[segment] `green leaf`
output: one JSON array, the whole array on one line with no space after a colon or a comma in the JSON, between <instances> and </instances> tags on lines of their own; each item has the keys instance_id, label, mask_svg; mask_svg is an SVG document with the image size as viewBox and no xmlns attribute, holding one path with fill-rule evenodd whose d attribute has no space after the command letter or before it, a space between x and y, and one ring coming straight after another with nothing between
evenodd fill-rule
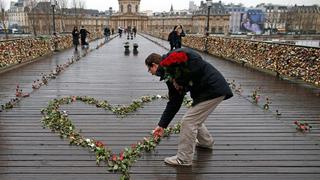
<instances>
[{"instance_id":1,"label":"green leaf","mask_svg":"<svg viewBox=\"0 0 320 180\"><path fill-rule=\"evenodd\" d=\"M122 171L123 170L127 170L127 166L125 164L121 164Z\"/></svg>"},{"instance_id":2,"label":"green leaf","mask_svg":"<svg viewBox=\"0 0 320 180\"><path fill-rule=\"evenodd\" d=\"M116 170L114 171L118 170L119 166L118 168L118 164L116 164L113 166L113 170Z\"/></svg>"}]
</instances>

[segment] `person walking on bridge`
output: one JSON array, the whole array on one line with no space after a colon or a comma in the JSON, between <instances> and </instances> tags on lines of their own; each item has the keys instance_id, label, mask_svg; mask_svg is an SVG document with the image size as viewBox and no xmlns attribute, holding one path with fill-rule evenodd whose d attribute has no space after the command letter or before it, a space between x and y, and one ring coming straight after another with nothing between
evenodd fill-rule
<instances>
[{"instance_id":1,"label":"person walking on bridge","mask_svg":"<svg viewBox=\"0 0 320 180\"><path fill-rule=\"evenodd\" d=\"M176 49L181 48L182 44L182 37L185 37L185 35L184 31L182 27L182 25L176 25L173 30L173 31L169 33L168 38L168 39L170 46L170 51L173 51L171 50Z\"/></svg>"},{"instance_id":2,"label":"person walking on bridge","mask_svg":"<svg viewBox=\"0 0 320 180\"><path fill-rule=\"evenodd\" d=\"M80 30L81 40L81 44L83 47L88 45L87 41L86 43L86 39L89 33L90 35L90 32L85 29L83 25Z\"/></svg>"},{"instance_id":3,"label":"person walking on bridge","mask_svg":"<svg viewBox=\"0 0 320 180\"><path fill-rule=\"evenodd\" d=\"M74 48L75 46L75 51L78 51L79 40L80 34L78 28L75 26L72 32L73 42Z\"/></svg>"}]
</instances>

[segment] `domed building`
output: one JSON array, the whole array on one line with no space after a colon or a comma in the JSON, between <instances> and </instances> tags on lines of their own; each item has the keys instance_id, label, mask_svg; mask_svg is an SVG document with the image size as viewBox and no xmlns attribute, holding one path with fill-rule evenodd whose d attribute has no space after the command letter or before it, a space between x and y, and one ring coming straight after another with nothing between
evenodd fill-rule
<instances>
[{"instance_id":1,"label":"domed building","mask_svg":"<svg viewBox=\"0 0 320 180\"><path fill-rule=\"evenodd\" d=\"M145 31L147 28L147 23L148 19L147 15L139 12L140 10L140 1L142 0L118 0L119 6L119 11L111 16L109 21L109 25L114 28L120 27L129 29L135 27L136 27L138 31Z\"/></svg>"}]
</instances>

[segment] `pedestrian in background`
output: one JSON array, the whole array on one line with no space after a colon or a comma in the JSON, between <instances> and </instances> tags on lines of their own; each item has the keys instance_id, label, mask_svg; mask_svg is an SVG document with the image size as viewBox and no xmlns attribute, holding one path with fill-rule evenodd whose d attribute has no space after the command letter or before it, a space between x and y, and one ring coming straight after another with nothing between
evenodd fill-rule
<instances>
[{"instance_id":1,"label":"pedestrian in background","mask_svg":"<svg viewBox=\"0 0 320 180\"><path fill-rule=\"evenodd\" d=\"M184 31L182 27L182 25L176 25L173 30L174 31L171 31L168 37L168 40L170 44L170 51L173 51L171 50L176 49L181 48L182 44L182 37L185 37L185 35Z\"/></svg>"},{"instance_id":2,"label":"pedestrian in background","mask_svg":"<svg viewBox=\"0 0 320 180\"><path fill-rule=\"evenodd\" d=\"M79 43L80 32L79 32L77 27L75 26L72 32L73 42L74 48L75 46L75 51L78 51L78 47Z\"/></svg>"},{"instance_id":3,"label":"pedestrian in background","mask_svg":"<svg viewBox=\"0 0 320 180\"><path fill-rule=\"evenodd\" d=\"M80 30L80 34L81 44L83 47L88 45L87 41L86 43L86 39L89 33L90 35L90 32L85 29L83 25Z\"/></svg>"},{"instance_id":4,"label":"pedestrian in background","mask_svg":"<svg viewBox=\"0 0 320 180\"><path fill-rule=\"evenodd\" d=\"M136 27L132 27L134 28L132 29L134 37L136 37L137 30Z\"/></svg>"},{"instance_id":5,"label":"pedestrian in background","mask_svg":"<svg viewBox=\"0 0 320 180\"><path fill-rule=\"evenodd\" d=\"M110 38L110 30L107 26L104 30L105 41L108 41Z\"/></svg>"},{"instance_id":6,"label":"pedestrian in background","mask_svg":"<svg viewBox=\"0 0 320 180\"><path fill-rule=\"evenodd\" d=\"M175 44L175 46L176 44L175 49L181 48L182 46L182 37L185 37L185 33L182 27L182 25L178 25L176 29L177 39Z\"/></svg>"},{"instance_id":7,"label":"pedestrian in background","mask_svg":"<svg viewBox=\"0 0 320 180\"><path fill-rule=\"evenodd\" d=\"M176 35L175 28L176 30L177 26L174 26L173 30L169 33L168 38L168 39L170 46L170 51L172 51L175 47L175 40L174 40Z\"/></svg>"}]
</instances>

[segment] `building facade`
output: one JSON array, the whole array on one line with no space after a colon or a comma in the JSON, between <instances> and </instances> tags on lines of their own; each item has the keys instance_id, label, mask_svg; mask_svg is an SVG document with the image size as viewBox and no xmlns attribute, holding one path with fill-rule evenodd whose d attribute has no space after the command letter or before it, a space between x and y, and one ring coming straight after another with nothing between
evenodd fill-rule
<instances>
[{"instance_id":1,"label":"building facade","mask_svg":"<svg viewBox=\"0 0 320 180\"><path fill-rule=\"evenodd\" d=\"M145 32L153 32L164 36L173 30L173 26L180 24L183 26L186 33L199 34L205 34L208 17L208 6L202 2L199 8L191 13L186 10L178 11L173 11L173 7L171 7L172 11L160 13L154 13L150 16L140 11L140 0L118 0L119 6L119 11L114 13L104 12L103 13L96 10L91 10L80 8L60 8L56 5L55 14L55 28L57 33L71 32L74 26L85 26L85 28L91 32L102 33L103 27L108 26L115 31L120 27L124 29L135 27L138 31ZM39 2L36 4L30 4L31 1L26 1L20 0L19 4L15 4L10 10L11 14L12 22L16 22L22 28L24 32L36 34L53 34L53 12L49 2ZM229 15L220 2L214 3L210 10L209 25L210 23L209 33L216 34L227 34L229 31Z\"/></svg>"},{"instance_id":2,"label":"building facade","mask_svg":"<svg viewBox=\"0 0 320 180\"><path fill-rule=\"evenodd\" d=\"M25 6L24 2L20 0L17 2L11 2L10 7L10 8L8 11L8 18L9 26L12 27L19 27L22 32L28 32L29 26L28 12L29 10L28 6Z\"/></svg>"},{"instance_id":3,"label":"building facade","mask_svg":"<svg viewBox=\"0 0 320 180\"><path fill-rule=\"evenodd\" d=\"M286 33L286 26L287 20L288 8L287 6L283 6L270 4L264 5L266 4L261 4L256 7L263 9L262 10L264 11L265 15L265 21L264 25L265 33L268 34L273 34Z\"/></svg>"},{"instance_id":4,"label":"building facade","mask_svg":"<svg viewBox=\"0 0 320 180\"><path fill-rule=\"evenodd\" d=\"M308 6L299 6L295 5L295 6L289 8L288 10L287 17L287 21L286 28L288 32L290 32L298 34L319 34L320 32L320 8L318 5Z\"/></svg>"},{"instance_id":5,"label":"building facade","mask_svg":"<svg viewBox=\"0 0 320 180\"><path fill-rule=\"evenodd\" d=\"M147 14L140 13L140 0L118 0L119 4L119 12L116 13L111 16L109 21L109 25L112 29L116 29L120 28L124 29L128 28L130 29L134 27L139 31L145 31L147 30L147 26L148 18Z\"/></svg>"},{"instance_id":6,"label":"building facade","mask_svg":"<svg viewBox=\"0 0 320 180\"><path fill-rule=\"evenodd\" d=\"M209 18L209 29L208 30L209 34L228 34L229 30L229 20L230 16L221 1L214 3L212 3L211 7L209 8L207 4L202 1L201 2L200 6L198 11L193 13L192 20L195 25L194 27L193 25L193 29L191 32L195 34L205 34L206 32L208 16L208 11L210 8Z\"/></svg>"},{"instance_id":7,"label":"building facade","mask_svg":"<svg viewBox=\"0 0 320 180\"><path fill-rule=\"evenodd\" d=\"M232 34L240 34L241 32L241 25L242 15L245 13L246 9L241 4L237 5L233 4L230 4L225 6L227 11L230 15L229 24L229 33Z\"/></svg>"}]
</instances>

